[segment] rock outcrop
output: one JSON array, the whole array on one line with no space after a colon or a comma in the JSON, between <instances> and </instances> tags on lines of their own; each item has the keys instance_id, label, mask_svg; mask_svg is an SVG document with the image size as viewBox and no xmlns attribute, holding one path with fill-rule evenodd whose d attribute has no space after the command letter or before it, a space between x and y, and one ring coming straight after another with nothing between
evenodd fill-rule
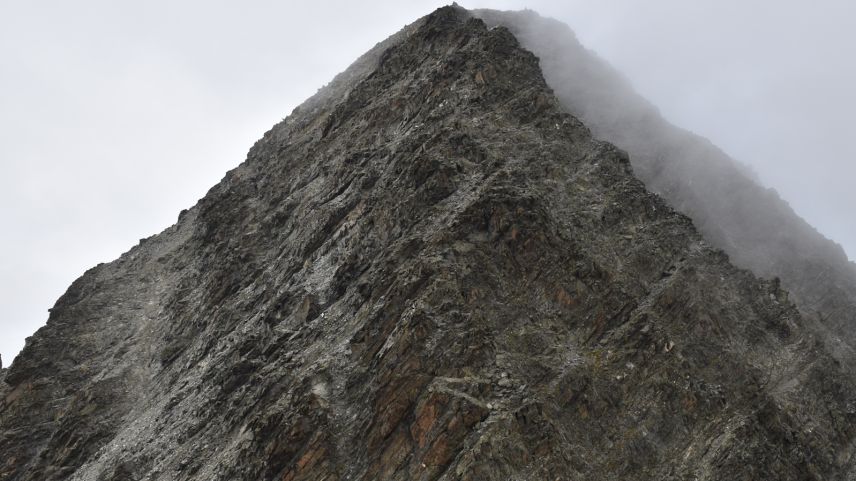
<instances>
[{"instance_id":1,"label":"rock outcrop","mask_svg":"<svg viewBox=\"0 0 856 481\"><path fill-rule=\"evenodd\" d=\"M537 59L506 28L490 28L459 7L444 7L380 44L256 143L245 160L165 232L145 240L117 260L91 269L71 286L7 372L0 407L0 480L234 480L783 479L836 479L854 473L856 394L852 381L778 285L733 266L723 252L709 246L690 221L635 179L626 153L595 138L579 120L567 113L545 82Z\"/></svg>"}]
</instances>

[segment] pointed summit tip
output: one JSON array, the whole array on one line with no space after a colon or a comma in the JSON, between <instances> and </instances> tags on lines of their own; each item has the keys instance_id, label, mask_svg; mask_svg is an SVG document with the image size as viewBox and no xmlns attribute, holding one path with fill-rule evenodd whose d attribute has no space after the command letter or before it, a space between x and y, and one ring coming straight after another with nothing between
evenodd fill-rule
<instances>
[{"instance_id":1,"label":"pointed summit tip","mask_svg":"<svg viewBox=\"0 0 856 481\"><path fill-rule=\"evenodd\" d=\"M451 15L458 16L463 14L468 16L469 11L454 1L452 4L440 7L430 14L429 16L444 15Z\"/></svg>"}]
</instances>

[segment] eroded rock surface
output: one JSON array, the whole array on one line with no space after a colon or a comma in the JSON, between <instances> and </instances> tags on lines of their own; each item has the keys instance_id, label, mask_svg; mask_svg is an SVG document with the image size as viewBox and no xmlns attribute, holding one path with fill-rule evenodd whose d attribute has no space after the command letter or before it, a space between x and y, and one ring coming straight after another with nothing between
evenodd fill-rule
<instances>
[{"instance_id":1,"label":"eroded rock surface","mask_svg":"<svg viewBox=\"0 0 856 481\"><path fill-rule=\"evenodd\" d=\"M4 480L237 480L836 479L852 473L856 390L779 286L735 267L696 232L692 224L634 178L626 153L595 139L580 121L566 113L543 79L537 59L505 28L491 28L458 7L446 6L378 46L262 138L244 161L166 231L146 240L114 262L91 269L55 304L47 326L35 335L9 369L0 408L0 478Z\"/></svg>"},{"instance_id":2,"label":"eroded rock surface","mask_svg":"<svg viewBox=\"0 0 856 481\"><path fill-rule=\"evenodd\" d=\"M856 264L851 263L840 246L822 235L795 213L775 192L758 184L754 175L707 140L668 123L654 106L639 96L622 76L592 52L582 46L568 26L530 11L516 12L479 10L474 13L491 25L503 25L510 29L526 48L538 55L546 79L565 108L591 128L596 137L613 143L629 152L635 172L650 190L662 196L675 208L691 217L705 239L728 254L734 263L767 278L779 277L784 287L792 292L799 308L815 325L815 329L837 356L856 366Z\"/></svg>"}]
</instances>

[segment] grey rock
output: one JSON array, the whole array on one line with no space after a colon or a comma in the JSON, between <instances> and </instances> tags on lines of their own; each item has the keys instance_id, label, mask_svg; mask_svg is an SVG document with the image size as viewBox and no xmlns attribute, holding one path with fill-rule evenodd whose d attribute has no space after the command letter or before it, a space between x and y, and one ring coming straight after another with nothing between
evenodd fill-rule
<instances>
[{"instance_id":1,"label":"grey rock","mask_svg":"<svg viewBox=\"0 0 856 481\"><path fill-rule=\"evenodd\" d=\"M703 138L668 123L654 106L637 94L623 77L595 54L582 46L568 26L530 11L516 12L477 10L475 14L491 25L501 25L510 29L526 48L539 56L545 77L564 107L591 128L595 136L613 143L628 152L635 172L650 190L664 197L670 204L693 219L694 224L712 245L725 251L736 265L750 269L758 276L780 279L816 332L840 360L856 368L856 265L849 261L841 246L826 238L800 217L773 190L762 187L752 172ZM785 291L778 290L770 296L786 295Z\"/></svg>"},{"instance_id":2,"label":"grey rock","mask_svg":"<svg viewBox=\"0 0 856 481\"><path fill-rule=\"evenodd\" d=\"M373 49L257 141L244 161L166 231L137 245L114 262L94 267L73 283L9 369L0 401L0 480L240 480L777 479L842 479L853 475L856 391L851 377L777 285L732 265L724 253L708 245L691 223L635 178L626 152L599 140L562 106L544 80L538 60L506 28L490 28L459 7L443 7ZM497 372L522 382L519 389L494 389Z\"/></svg>"}]
</instances>

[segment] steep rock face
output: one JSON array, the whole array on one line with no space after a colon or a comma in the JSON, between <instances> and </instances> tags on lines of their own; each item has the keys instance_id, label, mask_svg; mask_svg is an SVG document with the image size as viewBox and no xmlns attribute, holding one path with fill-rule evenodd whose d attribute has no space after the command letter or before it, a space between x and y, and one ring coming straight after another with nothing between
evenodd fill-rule
<instances>
[{"instance_id":1,"label":"steep rock face","mask_svg":"<svg viewBox=\"0 0 856 481\"><path fill-rule=\"evenodd\" d=\"M735 264L768 278L779 277L785 287L793 293L800 309L810 316L821 320L820 329L830 328L835 335L826 338L832 348L837 344L835 336L841 336L851 345L856 344L856 264L849 262L842 248L824 237L802 219L773 191L761 187L747 170L705 139L669 124L652 105L635 93L623 77L594 54L583 47L567 25L531 12L506 12L479 10L474 13L491 25L502 25L510 29L523 45L539 57L546 80L566 108L591 128L596 137L606 140L628 151L635 171L649 189L661 195L674 207L690 216L707 241L727 252ZM852 348L847 348L846 357L853 358Z\"/></svg>"},{"instance_id":2,"label":"steep rock face","mask_svg":"<svg viewBox=\"0 0 856 481\"><path fill-rule=\"evenodd\" d=\"M783 290L733 266L696 233L689 219L674 211L633 177L626 154L593 138L585 126L564 111L543 80L537 59L504 28L490 29L460 8L444 7L374 49L257 142L245 161L166 231L143 242L116 261L93 268L73 284L6 374L7 392L0 401L0 480L264 480L751 479L835 479L853 471L854 385L811 333Z\"/></svg>"}]
</instances>

